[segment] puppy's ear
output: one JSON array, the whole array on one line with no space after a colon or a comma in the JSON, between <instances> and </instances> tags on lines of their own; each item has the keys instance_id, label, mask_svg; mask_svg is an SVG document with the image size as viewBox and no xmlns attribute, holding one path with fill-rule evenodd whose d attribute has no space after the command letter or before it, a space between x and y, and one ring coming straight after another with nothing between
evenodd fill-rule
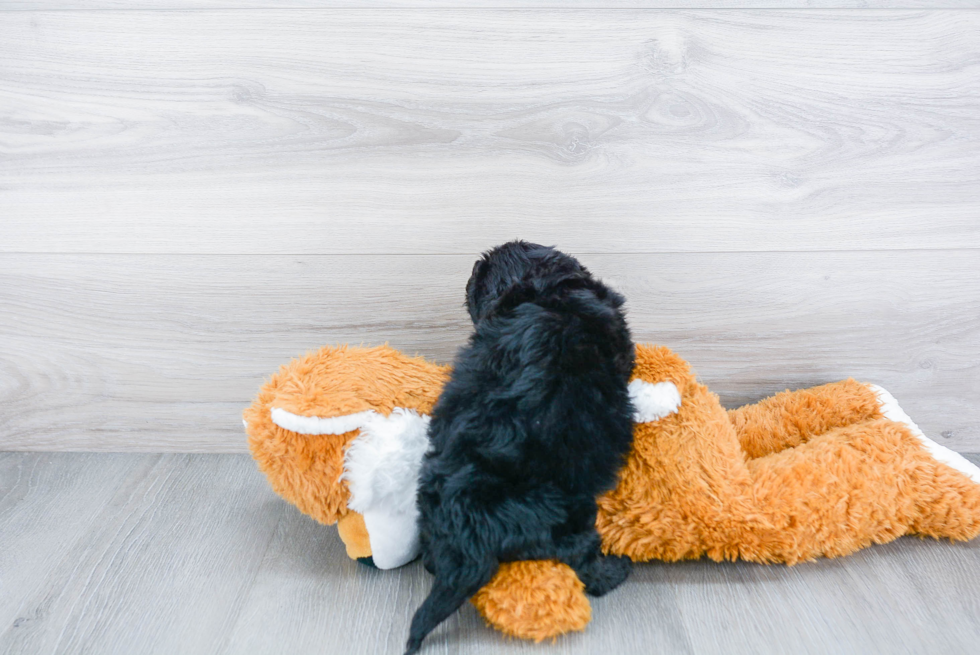
<instances>
[{"instance_id":1,"label":"puppy's ear","mask_svg":"<svg viewBox=\"0 0 980 655\"><path fill-rule=\"evenodd\" d=\"M481 314L480 299L485 293L483 289L489 263L485 257L482 257L474 263L471 274L466 286L466 306L473 322L475 323Z\"/></svg>"}]
</instances>

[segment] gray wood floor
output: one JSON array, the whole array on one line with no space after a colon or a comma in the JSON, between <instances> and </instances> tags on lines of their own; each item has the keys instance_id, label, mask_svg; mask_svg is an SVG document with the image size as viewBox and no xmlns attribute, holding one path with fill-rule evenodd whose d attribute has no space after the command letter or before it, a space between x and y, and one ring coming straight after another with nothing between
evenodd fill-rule
<instances>
[{"instance_id":1,"label":"gray wood floor","mask_svg":"<svg viewBox=\"0 0 980 655\"><path fill-rule=\"evenodd\" d=\"M208 454L74 454L0 453L0 653L206 654L400 653L410 616L425 594L431 579L417 563L395 571L379 572L348 561L334 529L320 526L275 497L248 456ZM608 597L593 601L593 622L586 632L537 646L507 639L487 628L468 604L429 639L426 653L832 653L975 653L980 642L980 540L962 545L905 538L843 559L818 561L793 567L700 562L638 565L630 581Z\"/></svg>"}]
</instances>

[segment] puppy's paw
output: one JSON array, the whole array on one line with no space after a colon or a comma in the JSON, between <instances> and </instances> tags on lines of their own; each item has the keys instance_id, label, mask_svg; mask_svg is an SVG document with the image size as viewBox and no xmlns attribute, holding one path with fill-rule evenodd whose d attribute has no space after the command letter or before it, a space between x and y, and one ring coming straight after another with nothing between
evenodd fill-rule
<instances>
[{"instance_id":1,"label":"puppy's paw","mask_svg":"<svg viewBox=\"0 0 980 655\"><path fill-rule=\"evenodd\" d=\"M585 585L585 590L587 594L598 597L604 595L618 586L628 578L632 567L632 562L629 558L621 556L601 556L595 560L586 571L579 572L580 577Z\"/></svg>"}]
</instances>

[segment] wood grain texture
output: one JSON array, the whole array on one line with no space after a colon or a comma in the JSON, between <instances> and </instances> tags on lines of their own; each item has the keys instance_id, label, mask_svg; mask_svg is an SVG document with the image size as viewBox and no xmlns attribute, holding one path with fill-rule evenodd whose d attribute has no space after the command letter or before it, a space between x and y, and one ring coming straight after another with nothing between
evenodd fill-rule
<instances>
[{"instance_id":1,"label":"wood grain texture","mask_svg":"<svg viewBox=\"0 0 980 655\"><path fill-rule=\"evenodd\" d=\"M269 498L250 462L243 458L204 456L154 455L148 456L76 455L54 460L39 454L20 457L21 469L61 468L60 483L81 486L69 472L78 467L77 460L87 463L87 488L62 499L61 513L68 509L90 516L84 535L66 542L66 531L35 508L16 506L0 519L0 532L11 522L33 523L31 543L4 543L1 549L15 559L32 555L39 544L62 543L63 557L51 557L21 574L31 583L5 589L16 601L17 611L0 616L0 653L214 653L233 624L279 519L275 512L261 510ZM57 483L35 493L53 496L61 491ZM11 469L19 460L5 454L2 465ZM109 476L122 464L128 466L118 480ZM114 492L104 501L106 482ZM35 464L32 460L46 457L47 464Z\"/></svg>"},{"instance_id":2,"label":"wood grain texture","mask_svg":"<svg viewBox=\"0 0 980 655\"><path fill-rule=\"evenodd\" d=\"M214 654L342 653L371 655L401 652L412 613L427 593L431 578L417 562L393 571L372 570L348 560L334 528L318 525L273 495L249 458L238 455L177 455L0 453L0 560L3 585L0 600L0 653L140 655L147 653ZM805 563L792 567L703 561L637 565L631 578L612 594L593 601L593 620L585 632L538 645L507 639L486 627L468 603L427 639L425 653L473 655L513 653L569 655L601 652L649 655L687 653L970 653L980 637L980 541L958 544L905 538L840 559Z\"/></svg>"},{"instance_id":3,"label":"wood grain texture","mask_svg":"<svg viewBox=\"0 0 980 655\"><path fill-rule=\"evenodd\" d=\"M522 2L514 0L241 0L0 0L0 10L67 10L144 9L161 10L213 9L356 8L437 8L460 9L491 8L530 9L638 9L695 8L718 9L778 9L797 8L896 9L909 8L932 9L969 9L980 8L980 0L603 0L529 0Z\"/></svg>"},{"instance_id":4,"label":"wood grain texture","mask_svg":"<svg viewBox=\"0 0 980 655\"><path fill-rule=\"evenodd\" d=\"M735 653L760 651L804 653L860 653L883 652L901 653L968 652L980 634L980 623L949 618L968 616L977 602L978 592L963 585L974 581L974 572L963 574L964 567L973 566L980 552L977 542L954 546L907 537L883 546L875 546L842 559L824 560L792 567L772 567L739 563L708 567L702 562L665 566L667 580L675 589L677 604L685 608L683 624L696 653Z\"/></svg>"},{"instance_id":5,"label":"wood grain texture","mask_svg":"<svg viewBox=\"0 0 980 655\"><path fill-rule=\"evenodd\" d=\"M294 356L327 343L391 343L395 348L448 362L469 331L462 290L474 256L230 256L6 255L0 262L0 449L244 452L240 414L265 378ZM851 377L879 383L893 393L926 433L954 449L980 451L980 260L974 250L847 253L733 253L642 255L580 255L583 262L627 296L630 323L637 341L664 343L692 362L702 378L731 407L783 390Z\"/></svg>"},{"instance_id":6,"label":"wood grain texture","mask_svg":"<svg viewBox=\"0 0 980 655\"><path fill-rule=\"evenodd\" d=\"M339 10L7 12L0 29L0 251L11 252L223 253L471 253L519 234L582 252L672 252L980 247L980 76L976 75L980 13L969 11L347 11Z\"/></svg>"},{"instance_id":7,"label":"wood grain texture","mask_svg":"<svg viewBox=\"0 0 980 655\"><path fill-rule=\"evenodd\" d=\"M76 554L79 541L85 539L118 492L126 477L144 467L134 467L135 458L79 454L68 458L51 455L14 455L0 452L0 635L12 627L20 629L46 617L58 590L51 585L48 575L54 563L62 562ZM26 597L34 597L37 601L31 608L24 605ZM0 646L0 652L11 652L4 647Z\"/></svg>"}]
</instances>

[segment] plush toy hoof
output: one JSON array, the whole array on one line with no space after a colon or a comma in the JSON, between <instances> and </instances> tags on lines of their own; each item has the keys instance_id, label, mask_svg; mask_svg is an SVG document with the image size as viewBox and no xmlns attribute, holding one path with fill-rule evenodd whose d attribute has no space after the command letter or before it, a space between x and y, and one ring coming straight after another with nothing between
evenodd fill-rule
<instances>
[{"instance_id":1,"label":"plush toy hoof","mask_svg":"<svg viewBox=\"0 0 980 655\"><path fill-rule=\"evenodd\" d=\"M582 583L570 567L554 561L522 561L502 564L496 576L470 600L489 624L508 635L537 642L569 632L584 630L591 618L591 608Z\"/></svg>"},{"instance_id":2,"label":"plush toy hoof","mask_svg":"<svg viewBox=\"0 0 980 655\"><path fill-rule=\"evenodd\" d=\"M962 473L975 482L980 484L980 468L956 452L939 444L926 436L917 426L889 392L878 385L871 384L867 386L876 394L879 401L880 411L885 418L905 425L919 441L928 453L936 460Z\"/></svg>"},{"instance_id":3,"label":"plush toy hoof","mask_svg":"<svg viewBox=\"0 0 980 655\"><path fill-rule=\"evenodd\" d=\"M359 557L356 561L371 568L378 568L374 562L373 557L368 556L366 557Z\"/></svg>"}]
</instances>

